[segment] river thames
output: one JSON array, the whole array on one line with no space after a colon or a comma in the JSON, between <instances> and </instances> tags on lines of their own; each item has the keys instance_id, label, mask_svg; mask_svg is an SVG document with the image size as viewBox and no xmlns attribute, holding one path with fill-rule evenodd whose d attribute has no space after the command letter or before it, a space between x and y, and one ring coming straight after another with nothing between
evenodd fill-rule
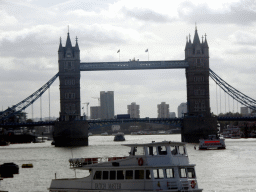
<instances>
[{"instance_id":1,"label":"river thames","mask_svg":"<svg viewBox=\"0 0 256 192\"><path fill-rule=\"evenodd\" d=\"M50 185L51 179L55 179L55 172L57 178L67 178L84 177L86 173L82 171L75 171L70 169L68 159L72 157L76 158L85 157L127 156L129 148L121 145L131 143L147 143L153 141L180 141L180 135L125 135L126 141L122 142L113 142L114 136L89 136L89 146L85 147L67 148L58 148L51 145L51 140L44 143L16 144L0 147L0 164L9 162L13 162L21 167L19 173L12 178L6 178L0 182L0 191L3 190L11 192L47 192ZM204 192L256 192L256 139L225 139L227 150L212 150L204 151L194 150L194 144L187 144L187 150L191 164L196 164L196 172L199 188L202 188ZM21 168L22 164L27 164L32 163L34 168Z\"/></svg>"}]
</instances>

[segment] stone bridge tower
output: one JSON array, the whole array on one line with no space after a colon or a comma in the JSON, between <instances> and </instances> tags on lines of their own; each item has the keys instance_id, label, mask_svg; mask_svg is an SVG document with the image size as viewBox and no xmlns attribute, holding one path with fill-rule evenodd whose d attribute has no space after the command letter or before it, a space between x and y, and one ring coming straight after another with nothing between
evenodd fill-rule
<instances>
[{"instance_id":1,"label":"stone bridge tower","mask_svg":"<svg viewBox=\"0 0 256 192\"><path fill-rule=\"evenodd\" d=\"M80 52L77 40L76 38L76 44L73 48L71 42L70 37L68 32L66 43L66 47L63 47L61 41L60 43L58 52L59 66L59 70L60 92L60 120L63 121L77 120L80 119L80 83Z\"/></svg>"},{"instance_id":2,"label":"stone bridge tower","mask_svg":"<svg viewBox=\"0 0 256 192\"><path fill-rule=\"evenodd\" d=\"M210 134L217 134L217 118L212 117L210 107L209 79L209 49L206 37L202 37L201 43L196 27L194 36L193 43L191 42L190 35L186 42L185 53L185 60L188 61L189 66L186 70L187 90L187 107L188 111L184 118L183 128L182 133L182 141L189 142L198 142L199 139L206 137Z\"/></svg>"},{"instance_id":3,"label":"stone bridge tower","mask_svg":"<svg viewBox=\"0 0 256 192\"><path fill-rule=\"evenodd\" d=\"M81 119L80 84L80 52L78 44L77 37L75 46L73 47L68 33L65 47L63 47L60 39L60 43L58 53L59 72L60 94L60 108L59 121L55 125L54 134L55 146L88 146L88 123L85 121L76 121Z\"/></svg>"}]
</instances>

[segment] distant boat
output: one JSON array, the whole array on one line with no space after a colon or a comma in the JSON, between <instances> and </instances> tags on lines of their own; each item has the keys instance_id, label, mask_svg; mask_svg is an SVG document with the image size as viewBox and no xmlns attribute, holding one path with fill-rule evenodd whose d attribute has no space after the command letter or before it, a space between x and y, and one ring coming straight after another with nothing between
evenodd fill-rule
<instances>
[{"instance_id":1,"label":"distant boat","mask_svg":"<svg viewBox=\"0 0 256 192\"><path fill-rule=\"evenodd\" d=\"M125 141L124 133L120 132L119 132L115 135L114 140L115 141Z\"/></svg>"},{"instance_id":2,"label":"distant boat","mask_svg":"<svg viewBox=\"0 0 256 192\"><path fill-rule=\"evenodd\" d=\"M214 135L209 135L207 139L200 139L199 142L199 150L217 149L226 149L225 140L226 139L222 139L218 138Z\"/></svg>"},{"instance_id":3,"label":"distant boat","mask_svg":"<svg viewBox=\"0 0 256 192\"><path fill-rule=\"evenodd\" d=\"M240 128L235 126L229 126L228 128L223 130L223 137L226 138L238 139L242 137L241 136Z\"/></svg>"},{"instance_id":4,"label":"distant boat","mask_svg":"<svg viewBox=\"0 0 256 192\"><path fill-rule=\"evenodd\" d=\"M90 131L88 134L88 136L92 136L93 135Z\"/></svg>"},{"instance_id":5,"label":"distant boat","mask_svg":"<svg viewBox=\"0 0 256 192\"><path fill-rule=\"evenodd\" d=\"M107 134L109 133L105 132L100 134L103 136L109 135Z\"/></svg>"}]
</instances>

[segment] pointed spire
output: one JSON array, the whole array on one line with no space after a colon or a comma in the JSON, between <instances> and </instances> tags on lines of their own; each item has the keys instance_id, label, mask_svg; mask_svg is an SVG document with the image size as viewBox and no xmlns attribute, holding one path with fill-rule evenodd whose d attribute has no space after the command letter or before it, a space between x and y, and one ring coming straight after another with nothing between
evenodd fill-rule
<instances>
[{"instance_id":1,"label":"pointed spire","mask_svg":"<svg viewBox=\"0 0 256 192\"><path fill-rule=\"evenodd\" d=\"M205 32L205 36L204 47L205 47L209 48L208 45L206 37L207 36Z\"/></svg>"},{"instance_id":2,"label":"pointed spire","mask_svg":"<svg viewBox=\"0 0 256 192\"><path fill-rule=\"evenodd\" d=\"M185 51L188 47L188 36L186 36L186 42Z\"/></svg>"},{"instance_id":3,"label":"pointed spire","mask_svg":"<svg viewBox=\"0 0 256 192\"><path fill-rule=\"evenodd\" d=\"M189 32L189 44L191 44L191 36Z\"/></svg>"},{"instance_id":4,"label":"pointed spire","mask_svg":"<svg viewBox=\"0 0 256 192\"><path fill-rule=\"evenodd\" d=\"M62 43L61 40L61 36L60 38L59 51L58 49L59 52L63 51Z\"/></svg>"},{"instance_id":5,"label":"pointed spire","mask_svg":"<svg viewBox=\"0 0 256 192\"><path fill-rule=\"evenodd\" d=\"M78 44L78 39L76 35L76 40L75 51L80 51Z\"/></svg>"},{"instance_id":6,"label":"pointed spire","mask_svg":"<svg viewBox=\"0 0 256 192\"><path fill-rule=\"evenodd\" d=\"M195 26L195 33L193 43L194 45L199 44L200 44L200 41L197 30L197 26Z\"/></svg>"},{"instance_id":7,"label":"pointed spire","mask_svg":"<svg viewBox=\"0 0 256 192\"><path fill-rule=\"evenodd\" d=\"M70 41L69 31L68 33L66 43L66 48L72 48L71 39Z\"/></svg>"}]
</instances>

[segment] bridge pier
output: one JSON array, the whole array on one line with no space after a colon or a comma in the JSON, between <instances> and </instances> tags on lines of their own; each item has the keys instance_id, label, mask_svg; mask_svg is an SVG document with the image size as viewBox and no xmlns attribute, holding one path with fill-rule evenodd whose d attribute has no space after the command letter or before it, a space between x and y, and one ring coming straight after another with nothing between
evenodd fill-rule
<instances>
[{"instance_id":1,"label":"bridge pier","mask_svg":"<svg viewBox=\"0 0 256 192\"><path fill-rule=\"evenodd\" d=\"M184 117L183 124L181 131L181 137L182 142L193 143L199 143L199 139L208 137L208 135L216 135L217 133L217 117L205 117L191 116L187 116L189 117Z\"/></svg>"},{"instance_id":2,"label":"bridge pier","mask_svg":"<svg viewBox=\"0 0 256 192\"><path fill-rule=\"evenodd\" d=\"M86 121L58 121L60 122L56 122L54 126L54 131L53 138L55 142L55 147L63 147L82 146L88 146L88 122Z\"/></svg>"}]
</instances>

